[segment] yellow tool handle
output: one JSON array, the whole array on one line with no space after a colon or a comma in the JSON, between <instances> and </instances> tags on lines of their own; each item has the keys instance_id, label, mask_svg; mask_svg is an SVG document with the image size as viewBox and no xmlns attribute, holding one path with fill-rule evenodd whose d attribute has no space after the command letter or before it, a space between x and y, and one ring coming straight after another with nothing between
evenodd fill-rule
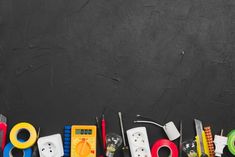
<instances>
[{"instance_id":1,"label":"yellow tool handle","mask_svg":"<svg viewBox=\"0 0 235 157\"><path fill-rule=\"evenodd\" d=\"M202 133L202 139L204 147L204 151L206 152L203 152L207 155L209 156L207 157L210 157L209 152L208 144L207 141L206 136L204 130ZM197 146L197 151L198 157L201 157L202 154L201 149L199 138L198 136L195 137Z\"/></svg>"}]
</instances>

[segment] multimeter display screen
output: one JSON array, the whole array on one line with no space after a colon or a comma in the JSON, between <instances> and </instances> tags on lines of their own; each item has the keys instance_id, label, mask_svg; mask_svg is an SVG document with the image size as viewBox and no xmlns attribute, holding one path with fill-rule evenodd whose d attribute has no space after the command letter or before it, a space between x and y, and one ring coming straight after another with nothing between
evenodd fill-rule
<instances>
[{"instance_id":1,"label":"multimeter display screen","mask_svg":"<svg viewBox=\"0 0 235 157\"><path fill-rule=\"evenodd\" d=\"M75 134L80 135L91 135L92 134L92 130L90 129L76 129L75 132Z\"/></svg>"}]
</instances>

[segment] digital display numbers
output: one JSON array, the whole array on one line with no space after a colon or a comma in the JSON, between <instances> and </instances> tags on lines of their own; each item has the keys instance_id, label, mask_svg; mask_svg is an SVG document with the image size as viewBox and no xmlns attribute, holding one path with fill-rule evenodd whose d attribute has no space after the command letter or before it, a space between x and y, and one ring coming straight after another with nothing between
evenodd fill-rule
<instances>
[{"instance_id":1,"label":"digital display numbers","mask_svg":"<svg viewBox=\"0 0 235 157\"><path fill-rule=\"evenodd\" d=\"M80 135L91 135L92 134L92 130L90 129L76 129L75 134Z\"/></svg>"}]
</instances>

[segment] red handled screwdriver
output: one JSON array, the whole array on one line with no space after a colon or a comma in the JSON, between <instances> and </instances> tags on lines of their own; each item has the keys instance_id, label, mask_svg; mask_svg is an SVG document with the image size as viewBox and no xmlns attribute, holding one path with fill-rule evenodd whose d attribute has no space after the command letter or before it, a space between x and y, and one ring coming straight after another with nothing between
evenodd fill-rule
<instances>
[{"instance_id":1,"label":"red handled screwdriver","mask_svg":"<svg viewBox=\"0 0 235 157\"><path fill-rule=\"evenodd\" d=\"M6 122L7 124L7 119L4 115L0 114L0 157L1 157L3 156L3 152L6 142L7 125Z\"/></svg>"}]
</instances>

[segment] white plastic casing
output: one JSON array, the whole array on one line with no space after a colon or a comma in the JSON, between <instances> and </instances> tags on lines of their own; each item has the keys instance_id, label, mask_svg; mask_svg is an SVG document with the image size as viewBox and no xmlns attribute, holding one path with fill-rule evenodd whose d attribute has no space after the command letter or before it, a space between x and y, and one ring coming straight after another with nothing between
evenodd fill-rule
<instances>
[{"instance_id":1,"label":"white plastic casing","mask_svg":"<svg viewBox=\"0 0 235 157\"><path fill-rule=\"evenodd\" d=\"M222 153L223 155L223 150L224 148L227 144L227 137L217 135L216 134L214 138L215 150L215 156L220 157L221 157Z\"/></svg>"},{"instance_id":2,"label":"white plastic casing","mask_svg":"<svg viewBox=\"0 0 235 157\"><path fill-rule=\"evenodd\" d=\"M180 137L180 134L174 123L171 121L167 123L163 126L163 128L170 141L172 141Z\"/></svg>"},{"instance_id":3,"label":"white plastic casing","mask_svg":"<svg viewBox=\"0 0 235 157\"><path fill-rule=\"evenodd\" d=\"M149 144L146 128L144 127L138 127L136 128L132 128L134 129L127 130L127 136L129 144L131 155L133 157L151 157L150 147Z\"/></svg>"},{"instance_id":4,"label":"white plastic casing","mask_svg":"<svg viewBox=\"0 0 235 157\"><path fill-rule=\"evenodd\" d=\"M38 144L38 148L40 156L41 157L62 157L64 155L62 139L60 134L56 134L52 135L39 138L37 144Z\"/></svg>"}]
</instances>

